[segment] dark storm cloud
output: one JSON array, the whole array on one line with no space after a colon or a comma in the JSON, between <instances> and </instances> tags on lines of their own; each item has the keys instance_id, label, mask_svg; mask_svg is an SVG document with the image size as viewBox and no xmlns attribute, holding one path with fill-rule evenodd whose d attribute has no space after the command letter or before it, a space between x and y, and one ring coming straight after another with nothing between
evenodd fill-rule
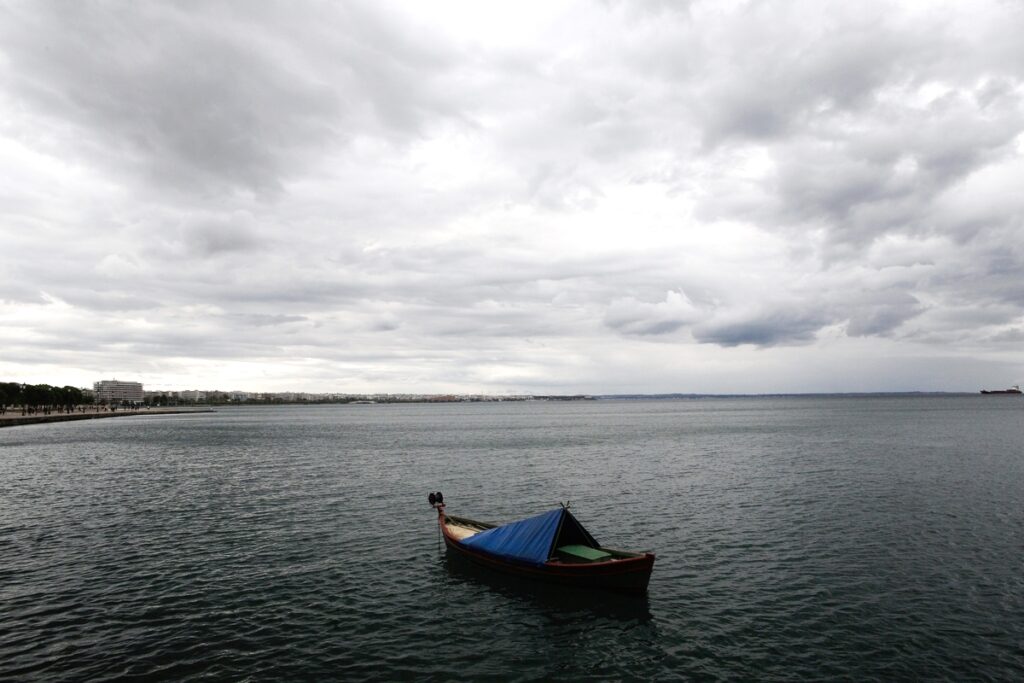
<instances>
[{"instance_id":1,"label":"dark storm cloud","mask_svg":"<svg viewBox=\"0 0 1024 683\"><path fill-rule=\"evenodd\" d=\"M304 322L309 319L304 316L289 315L249 314L243 315L234 315L230 317L245 325L256 327L262 327L284 325L291 323L297 323Z\"/></svg>"},{"instance_id":2,"label":"dark storm cloud","mask_svg":"<svg viewBox=\"0 0 1024 683\"><path fill-rule=\"evenodd\" d=\"M899 34L877 18L830 25L796 28L798 38L794 40L794 24L780 20L779 14L793 20L794 7L751 4L744 18L727 37L735 41L723 78L710 82L699 102L704 144L711 147L732 141L774 139L814 125L823 112L832 115L866 106L877 89L895 76L903 76L913 64L927 58L928 43L919 38Z\"/></svg>"},{"instance_id":3,"label":"dark storm cloud","mask_svg":"<svg viewBox=\"0 0 1024 683\"><path fill-rule=\"evenodd\" d=\"M785 24L767 25L765 40L749 52L734 52L745 67L715 86L728 89L702 101L705 138L715 145L746 140L762 143L773 164L756 201L728 195L710 198L701 210L708 215L734 215L777 229L824 228L837 256L855 259L861 246L886 233L934 231L933 203L967 176L1017 154L1015 143L1024 128L1021 62L1002 62L941 24L939 15L929 19L930 30L878 18L829 28L828 23L796 41ZM987 38L999 45L1015 41L1011 32L995 27Z\"/></svg>"},{"instance_id":4,"label":"dark storm cloud","mask_svg":"<svg viewBox=\"0 0 1024 683\"><path fill-rule=\"evenodd\" d=\"M185 235L186 247L190 254L196 256L209 256L227 253L248 251L257 247L260 241L247 229L243 226L225 222L226 223L207 223L193 226L188 229Z\"/></svg>"},{"instance_id":5,"label":"dark storm cloud","mask_svg":"<svg viewBox=\"0 0 1024 683\"><path fill-rule=\"evenodd\" d=\"M102 148L86 152L111 157L110 163L140 168L157 182L188 188L227 188L240 186L257 190L278 189L284 172L295 156L321 142L330 131L325 119L338 114L338 106L329 91L290 72L257 45L222 32L171 6L140 5L112 12L97 2L26 7L4 22L5 51L13 67L8 87L49 115L102 135L89 141Z\"/></svg>"},{"instance_id":6,"label":"dark storm cloud","mask_svg":"<svg viewBox=\"0 0 1024 683\"><path fill-rule=\"evenodd\" d=\"M997 343L1008 343L1017 344L1024 343L1024 328L1017 327L990 336L990 340Z\"/></svg>"},{"instance_id":7,"label":"dark storm cloud","mask_svg":"<svg viewBox=\"0 0 1024 683\"><path fill-rule=\"evenodd\" d=\"M416 133L423 117L435 115L444 108L443 100L417 97L431 68L442 68L440 53L423 37L396 32L373 13L353 5L337 8L318 20L298 13L285 3L254 3L243 8L229 4L142 4L127 6L99 3L46 3L8 7L0 27L6 59L5 88L42 115L87 133L79 137L72 130L68 141L82 156L102 160L108 167L128 173L140 171L158 186L169 186L205 194L235 189L273 193L308 168L325 148L349 140L359 129L404 135Z\"/></svg>"},{"instance_id":8,"label":"dark storm cloud","mask_svg":"<svg viewBox=\"0 0 1024 683\"><path fill-rule=\"evenodd\" d=\"M907 321L923 312L925 308L917 298L903 291L890 291L865 296L851 306L851 312L846 330L850 336L886 336Z\"/></svg>"},{"instance_id":9,"label":"dark storm cloud","mask_svg":"<svg viewBox=\"0 0 1024 683\"><path fill-rule=\"evenodd\" d=\"M959 98L956 103L942 103L926 111L899 114L896 121L879 120L870 132L835 131L830 137L787 144L779 152L775 177L778 213L763 215L763 219L791 226L813 222L828 227L832 240L841 243L868 243L877 236L894 232L925 233L936 230L932 207L938 197L970 174L1014 152L1014 140L1024 128L1024 111L1017 100L1002 112L982 112L974 102Z\"/></svg>"},{"instance_id":10,"label":"dark storm cloud","mask_svg":"<svg viewBox=\"0 0 1024 683\"><path fill-rule=\"evenodd\" d=\"M146 367L246 361L283 376L430 382L552 386L582 378L671 383L663 368L747 358L784 357L789 346L827 355L836 339L859 349L875 344L1006 350L1024 323L1024 201L1018 187L1024 171L1024 13L1014 5L766 3L600 3L514 8L447 5L224 3L42 3L7 4L0 12L0 291L4 359L28 359L36 342L50 363Z\"/></svg>"},{"instance_id":11,"label":"dark storm cloud","mask_svg":"<svg viewBox=\"0 0 1024 683\"><path fill-rule=\"evenodd\" d=\"M746 316L732 316L695 326L694 335L696 341L730 347L746 344L762 347L805 344L813 341L816 332L830 322L829 316L820 311L807 311L795 309L779 308L774 310L762 311Z\"/></svg>"}]
</instances>

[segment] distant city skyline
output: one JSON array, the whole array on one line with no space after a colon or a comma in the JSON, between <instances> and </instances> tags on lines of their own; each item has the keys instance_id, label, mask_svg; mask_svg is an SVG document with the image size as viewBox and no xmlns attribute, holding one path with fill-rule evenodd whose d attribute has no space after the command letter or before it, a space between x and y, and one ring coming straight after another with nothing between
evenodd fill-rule
<instances>
[{"instance_id":1,"label":"distant city skyline","mask_svg":"<svg viewBox=\"0 0 1024 683\"><path fill-rule=\"evenodd\" d=\"M10 381L85 386L111 376L173 391L215 386L244 391L491 394L760 393L972 391L1024 383L1024 40L1024 5L993 2L736 2L354 3L297 5L253 1L243 10L215 4L7 3L0 12L0 377Z\"/></svg>"},{"instance_id":2,"label":"distant city skyline","mask_svg":"<svg viewBox=\"0 0 1024 683\"><path fill-rule=\"evenodd\" d=\"M178 389L151 388L136 382L123 382L119 380L95 381L91 387L79 387L85 392L92 394L98 399L151 397L160 395L189 400L202 400L212 396L234 400L262 399L307 400L316 400L346 398L438 398L465 399L469 398L494 399L564 398L621 397L687 397L801 395L821 395L936 394L1014 393L1018 386L1008 387L1010 391L997 390L931 391L912 390L851 392L773 392L751 393L699 392L636 392L577 394L553 393L498 393L476 392L459 393L445 392L359 392L335 390L319 392L279 390L272 391L228 389L217 387ZM121 395L113 396L110 392L126 392L133 392L130 397Z\"/></svg>"}]
</instances>

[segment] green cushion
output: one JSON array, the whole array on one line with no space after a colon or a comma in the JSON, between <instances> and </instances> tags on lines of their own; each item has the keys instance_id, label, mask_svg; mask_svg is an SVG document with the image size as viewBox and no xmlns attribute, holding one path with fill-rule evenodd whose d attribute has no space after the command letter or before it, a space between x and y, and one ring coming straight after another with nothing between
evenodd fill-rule
<instances>
[{"instance_id":1,"label":"green cushion","mask_svg":"<svg viewBox=\"0 0 1024 683\"><path fill-rule=\"evenodd\" d=\"M610 558L612 554L593 548L580 545L565 545L557 548L557 551L580 558L594 561Z\"/></svg>"}]
</instances>

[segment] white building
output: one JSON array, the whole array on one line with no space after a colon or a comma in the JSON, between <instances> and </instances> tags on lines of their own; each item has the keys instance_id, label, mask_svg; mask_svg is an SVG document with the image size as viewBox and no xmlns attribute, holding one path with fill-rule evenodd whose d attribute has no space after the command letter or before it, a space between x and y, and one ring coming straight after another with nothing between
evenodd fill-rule
<instances>
[{"instance_id":1,"label":"white building","mask_svg":"<svg viewBox=\"0 0 1024 683\"><path fill-rule=\"evenodd\" d=\"M98 381L94 383L94 399L96 403L110 404L133 403L142 403L144 398L143 385L138 382L127 382L115 380Z\"/></svg>"}]
</instances>

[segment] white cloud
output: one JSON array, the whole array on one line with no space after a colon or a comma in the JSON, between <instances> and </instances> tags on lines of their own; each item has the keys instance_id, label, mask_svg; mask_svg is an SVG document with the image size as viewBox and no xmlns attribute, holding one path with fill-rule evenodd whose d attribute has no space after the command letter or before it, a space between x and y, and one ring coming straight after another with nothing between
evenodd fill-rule
<instances>
[{"instance_id":1,"label":"white cloud","mask_svg":"<svg viewBox=\"0 0 1024 683\"><path fill-rule=\"evenodd\" d=\"M1024 57L1021 9L1005 3L866 3L840 8L813 3L542 3L509 9L466 2L305 7L254 2L244 16L216 2L199 7L32 4L4 8L0 21L0 258L1 372L14 379L60 383L134 373L158 385L347 390L781 391L904 388L972 389L1024 370L1009 351L1024 322L1024 205L1016 188L1024 166ZM814 375L842 363L858 364L864 372ZM942 362L959 368L938 386L932 372ZM971 372L990 373L965 387Z\"/></svg>"}]
</instances>

